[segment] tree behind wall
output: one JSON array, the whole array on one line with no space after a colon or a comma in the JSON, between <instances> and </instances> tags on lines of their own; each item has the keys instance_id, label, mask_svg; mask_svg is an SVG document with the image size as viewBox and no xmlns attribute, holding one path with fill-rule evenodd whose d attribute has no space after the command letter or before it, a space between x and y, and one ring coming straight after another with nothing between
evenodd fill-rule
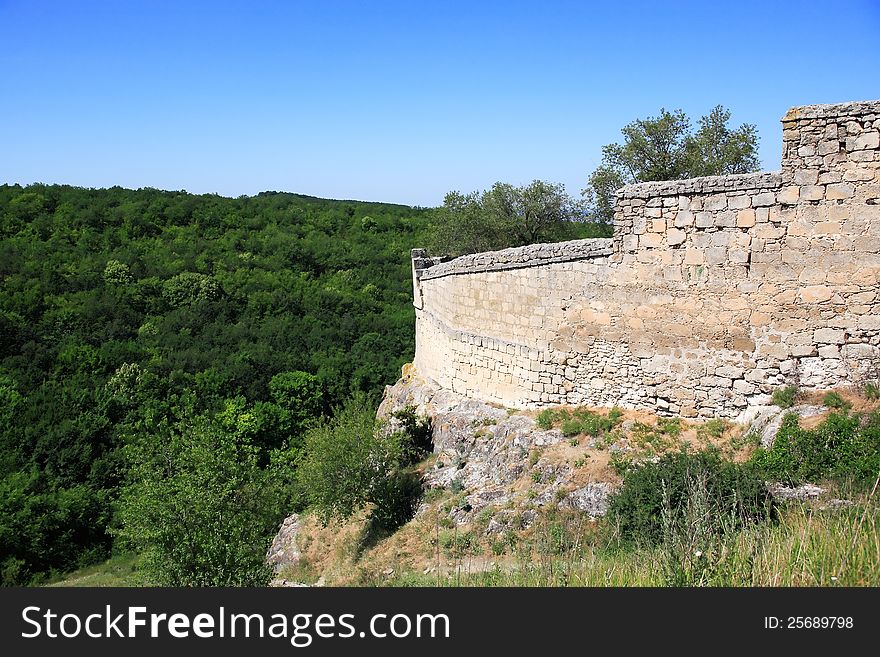
<instances>
[{"instance_id":1,"label":"tree behind wall","mask_svg":"<svg viewBox=\"0 0 880 657\"><path fill-rule=\"evenodd\" d=\"M754 172L760 168L757 154L758 140L756 126L745 123L734 129L729 128L730 111L719 104L707 115L698 119L696 132L692 130L690 119L681 110L669 111L661 108L659 116L635 120L622 128L624 142L609 144L603 147L602 163L589 177L586 189L582 191L594 219L610 223L613 218L615 191L624 185L641 182L680 179L703 176Z\"/></svg>"},{"instance_id":2,"label":"tree behind wall","mask_svg":"<svg viewBox=\"0 0 880 657\"><path fill-rule=\"evenodd\" d=\"M454 191L447 194L432 223L431 251L438 254L455 255L500 249L542 242L549 242L591 236L591 230L599 237L602 228L585 223L585 204L572 198L565 191L563 185L536 180L529 184L518 187L505 183L497 182L488 190L466 194Z\"/></svg>"}]
</instances>

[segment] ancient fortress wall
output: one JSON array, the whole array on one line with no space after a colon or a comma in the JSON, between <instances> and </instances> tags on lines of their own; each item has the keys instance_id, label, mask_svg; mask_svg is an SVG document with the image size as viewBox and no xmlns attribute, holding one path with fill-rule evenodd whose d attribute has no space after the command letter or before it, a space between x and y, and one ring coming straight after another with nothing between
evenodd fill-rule
<instances>
[{"instance_id":1,"label":"ancient fortress wall","mask_svg":"<svg viewBox=\"0 0 880 657\"><path fill-rule=\"evenodd\" d=\"M519 407L561 403L639 407L685 416L740 416L746 408L766 404L771 391L786 382L819 389L880 377L880 101L792 108L783 119L782 171L631 185L618 191L614 238L538 245L461 257L444 263L413 251L414 301L416 308L416 370L441 386L486 401Z\"/></svg>"}]
</instances>

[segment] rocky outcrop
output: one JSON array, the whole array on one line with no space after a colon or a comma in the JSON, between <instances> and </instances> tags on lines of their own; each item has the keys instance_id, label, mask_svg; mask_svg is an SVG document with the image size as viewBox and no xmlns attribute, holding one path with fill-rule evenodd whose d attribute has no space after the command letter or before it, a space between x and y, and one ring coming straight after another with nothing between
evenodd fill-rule
<instances>
[{"instance_id":1,"label":"rocky outcrop","mask_svg":"<svg viewBox=\"0 0 880 657\"><path fill-rule=\"evenodd\" d=\"M267 553L267 562L273 569L277 573L286 568L294 566L299 562L301 554L297 544L297 536L301 526L299 514L294 513L284 519L278 532L274 537Z\"/></svg>"},{"instance_id":2,"label":"rocky outcrop","mask_svg":"<svg viewBox=\"0 0 880 657\"><path fill-rule=\"evenodd\" d=\"M491 532L505 525L512 509L529 510L550 505L582 511L593 517L604 515L612 485L608 482L591 482L584 486L575 483L573 468L567 464L550 462L540 455L544 449L563 442L564 437L558 429L542 430L531 417L440 388L418 375L411 366L407 366L401 379L393 386L387 387L378 415L394 428L393 412L414 405L417 414L432 418L435 460L425 474L424 481L428 488L444 488L465 493L463 500L449 514L457 524L465 524L486 508L511 511L494 517L490 525ZM527 513L519 522L529 522Z\"/></svg>"},{"instance_id":3,"label":"rocky outcrop","mask_svg":"<svg viewBox=\"0 0 880 657\"><path fill-rule=\"evenodd\" d=\"M754 433L760 436L760 445L767 450L771 448L785 416L789 414L794 414L801 418L815 417L827 412L827 408L822 406L803 404L786 409L773 405L755 408L752 413L747 415L742 419L749 425L746 433Z\"/></svg>"}]
</instances>

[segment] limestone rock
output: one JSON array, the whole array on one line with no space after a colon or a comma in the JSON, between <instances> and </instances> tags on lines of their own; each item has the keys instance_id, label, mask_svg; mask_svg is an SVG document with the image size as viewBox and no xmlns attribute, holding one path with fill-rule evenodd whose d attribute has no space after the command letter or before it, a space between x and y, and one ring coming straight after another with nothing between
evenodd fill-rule
<instances>
[{"instance_id":1,"label":"limestone rock","mask_svg":"<svg viewBox=\"0 0 880 657\"><path fill-rule=\"evenodd\" d=\"M826 407L811 405L800 405L787 409L782 409L774 405L754 408L751 413L741 416L739 420L749 424L746 433L757 433L760 437L760 445L766 449L771 448L784 418L787 414L792 413L802 418L813 417L820 415L827 411Z\"/></svg>"},{"instance_id":2,"label":"limestone rock","mask_svg":"<svg viewBox=\"0 0 880 657\"><path fill-rule=\"evenodd\" d=\"M559 506L563 508L572 508L577 509L586 513L591 517L597 517L604 516L607 512L610 495L612 491L611 485L603 482L592 483L571 492L561 501Z\"/></svg>"},{"instance_id":3,"label":"limestone rock","mask_svg":"<svg viewBox=\"0 0 880 657\"><path fill-rule=\"evenodd\" d=\"M295 513L284 519L267 552L267 562L277 573L284 568L296 565L300 561L301 554L297 544L297 535L300 529L300 516Z\"/></svg>"},{"instance_id":4,"label":"limestone rock","mask_svg":"<svg viewBox=\"0 0 880 657\"><path fill-rule=\"evenodd\" d=\"M780 501L788 501L792 500L803 501L813 500L824 494L826 490L816 485L807 483L800 486L794 487L786 486L780 483L768 483L767 488L771 495L776 499Z\"/></svg>"},{"instance_id":5,"label":"limestone rock","mask_svg":"<svg viewBox=\"0 0 880 657\"><path fill-rule=\"evenodd\" d=\"M430 417L432 421L435 463L423 476L426 487L460 489L464 494L462 502L448 512L449 518L457 524L466 524L485 509L499 509L511 505L529 519L534 511L528 507L556 506L580 510L594 517L604 514L612 487L611 483L597 482L577 489L571 482L573 469L565 464L554 464L540 458L533 460L533 453L563 441L564 437L558 429L541 430L532 418L440 388L409 368L395 385L387 387L379 412L380 419L388 420L394 411L409 405L415 406L417 414ZM487 533L499 533L508 525L506 509L495 514L487 529ZM531 478L532 493L529 497L511 486L527 473Z\"/></svg>"}]
</instances>

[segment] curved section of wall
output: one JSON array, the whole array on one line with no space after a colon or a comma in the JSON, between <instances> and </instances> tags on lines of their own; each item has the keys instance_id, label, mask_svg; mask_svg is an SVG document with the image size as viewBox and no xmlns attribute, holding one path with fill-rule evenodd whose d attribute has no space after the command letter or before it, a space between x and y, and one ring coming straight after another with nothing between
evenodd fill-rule
<instances>
[{"instance_id":1,"label":"curved section of wall","mask_svg":"<svg viewBox=\"0 0 880 657\"><path fill-rule=\"evenodd\" d=\"M784 154L781 171L634 185L618 192L614 240L586 240L473 255L443 263L422 257L413 261L417 335L416 368L442 386L487 401L518 407L561 403L642 407L685 416L738 416L747 406L764 404L774 388L786 382L821 389L880 377L880 102L794 108L783 119Z\"/></svg>"}]
</instances>

